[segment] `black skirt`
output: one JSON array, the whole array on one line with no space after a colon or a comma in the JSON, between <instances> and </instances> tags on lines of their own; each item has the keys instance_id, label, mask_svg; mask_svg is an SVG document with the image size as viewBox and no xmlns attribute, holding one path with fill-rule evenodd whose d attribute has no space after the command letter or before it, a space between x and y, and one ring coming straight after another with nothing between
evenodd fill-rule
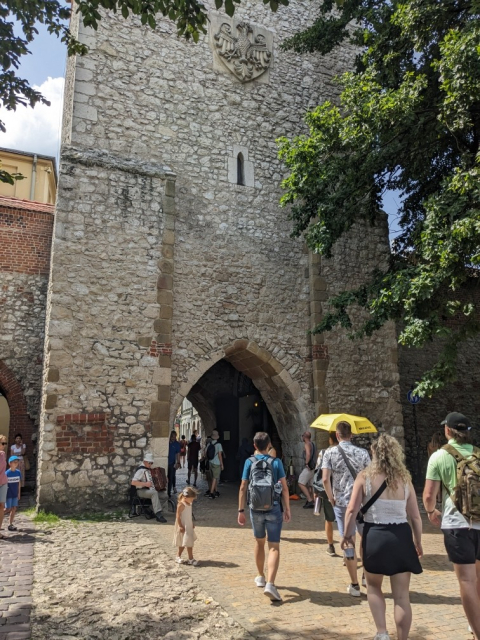
<instances>
[{"instance_id":1,"label":"black skirt","mask_svg":"<svg viewBox=\"0 0 480 640\"><path fill-rule=\"evenodd\" d=\"M407 522L399 524L376 524L365 522L362 541L363 555L363 565L366 571L370 573L391 576L399 573L410 572L418 575L423 571L414 545L411 527Z\"/></svg>"}]
</instances>

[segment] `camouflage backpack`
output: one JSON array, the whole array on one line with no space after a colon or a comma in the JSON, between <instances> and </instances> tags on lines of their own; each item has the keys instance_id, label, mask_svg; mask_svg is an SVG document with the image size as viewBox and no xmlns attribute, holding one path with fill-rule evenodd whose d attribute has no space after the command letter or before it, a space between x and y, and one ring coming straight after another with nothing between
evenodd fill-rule
<instances>
[{"instance_id":1,"label":"camouflage backpack","mask_svg":"<svg viewBox=\"0 0 480 640\"><path fill-rule=\"evenodd\" d=\"M457 465L457 485L450 494L452 501L459 512L469 521L480 522L480 449L474 447L472 453L466 457L460 454L452 445L448 444L442 447L444 449L455 458Z\"/></svg>"}]
</instances>

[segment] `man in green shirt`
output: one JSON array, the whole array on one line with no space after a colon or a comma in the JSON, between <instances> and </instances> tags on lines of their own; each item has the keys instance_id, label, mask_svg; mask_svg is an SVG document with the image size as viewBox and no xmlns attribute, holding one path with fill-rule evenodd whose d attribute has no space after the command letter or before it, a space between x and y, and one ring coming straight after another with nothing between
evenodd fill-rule
<instances>
[{"instance_id":1,"label":"man in green shirt","mask_svg":"<svg viewBox=\"0 0 480 640\"><path fill-rule=\"evenodd\" d=\"M455 459L446 449L439 449L429 458L423 500L430 522L442 529L446 551L450 560L454 564L454 568L459 584L462 603L468 620L476 640L480 640L480 522L469 522L456 508L450 496L457 483L457 464ZM471 428L469 420L462 414L454 412L449 414L441 424L445 426L445 435L449 444L455 448L462 456L470 456L473 451L469 433ZM442 495L442 513L436 509L436 497L441 489Z\"/></svg>"}]
</instances>

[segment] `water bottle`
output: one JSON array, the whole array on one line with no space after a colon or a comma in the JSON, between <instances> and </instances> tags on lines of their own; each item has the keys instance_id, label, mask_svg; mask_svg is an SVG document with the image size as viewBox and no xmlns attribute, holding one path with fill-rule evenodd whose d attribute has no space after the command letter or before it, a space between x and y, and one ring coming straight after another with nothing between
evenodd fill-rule
<instances>
[{"instance_id":1,"label":"water bottle","mask_svg":"<svg viewBox=\"0 0 480 640\"><path fill-rule=\"evenodd\" d=\"M322 500L318 495L315 499L315 502L313 515L316 516L320 516L321 514L321 500Z\"/></svg>"},{"instance_id":2,"label":"water bottle","mask_svg":"<svg viewBox=\"0 0 480 640\"><path fill-rule=\"evenodd\" d=\"M354 559L355 551L355 549L353 545L349 545L344 551L344 553L345 559L350 560Z\"/></svg>"}]
</instances>

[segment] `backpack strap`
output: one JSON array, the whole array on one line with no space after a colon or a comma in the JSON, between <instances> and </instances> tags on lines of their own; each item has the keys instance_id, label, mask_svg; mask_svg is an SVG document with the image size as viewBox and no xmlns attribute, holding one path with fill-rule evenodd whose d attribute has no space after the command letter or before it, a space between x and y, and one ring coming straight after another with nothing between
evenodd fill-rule
<instances>
[{"instance_id":1,"label":"backpack strap","mask_svg":"<svg viewBox=\"0 0 480 640\"><path fill-rule=\"evenodd\" d=\"M379 488L375 493L367 502L364 506L361 507L360 511L363 517L365 514L379 498L383 492L384 492L387 487L387 482L385 479L384 481Z\"/></svg>"},{"instance_id":2,"label":"backpack strap","mask_svg":"<svg viewBox=\"0 0 480 640\"><path fill-rule=\"evenodd\" d=\"M341 446L337 444L337 449L338 449L345 462L345 463L351 474L354 480L356 479L357 475L357 473L354 468L345 452L343 451Z\"/></svg>"},{"instance_id":3,"label":"backpack strap","mask_svg":"<svg viewBox=\"0 0 480 640\"><path fill-rule=\"evenodd\" d=\"M455 458L457 464L466 458L456 449L456 448L449 444L445 444L442 448Z\"/></svg>"}]
</instances>

